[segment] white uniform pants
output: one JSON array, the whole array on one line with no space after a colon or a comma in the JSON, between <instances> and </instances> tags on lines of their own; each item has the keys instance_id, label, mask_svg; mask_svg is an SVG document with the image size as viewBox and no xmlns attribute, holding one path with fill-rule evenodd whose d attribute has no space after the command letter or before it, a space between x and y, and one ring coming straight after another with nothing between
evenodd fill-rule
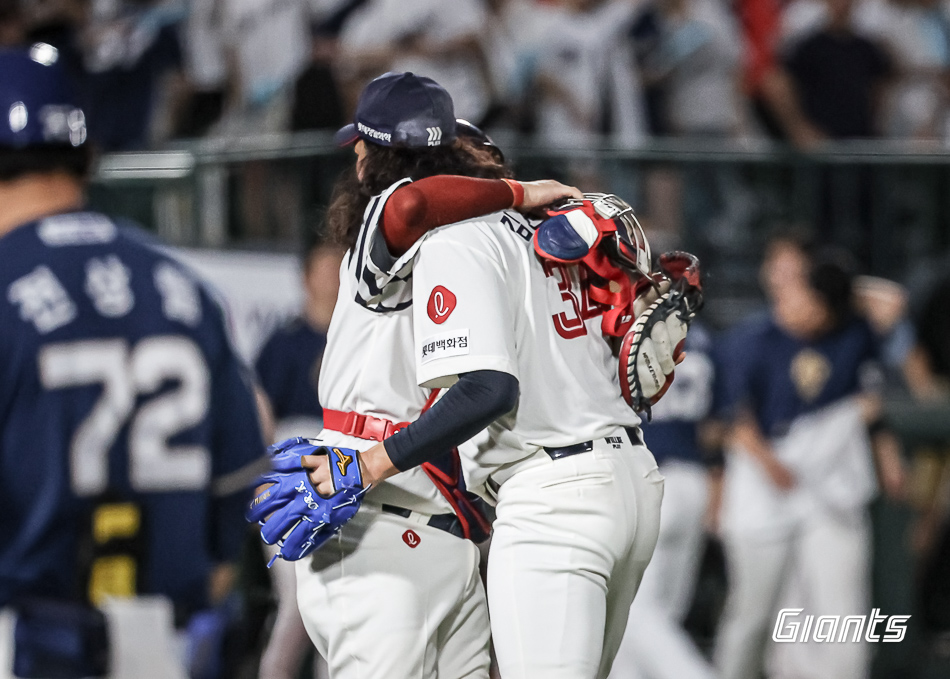
<instances>
[{"instance_id":1,"label":"white uniform pants","mask_svg":"<svg viewBox=\"0 0 950 679\"><path fill-rule=\"evenodd\" d=\"M803 615L869 615L869 525L865 515L843 518L817 508L791 532L781 533L771 538L726 530L724 538L730 587L716 649L716 663L723 679L759 679L767 649L772 658L768 663L770 677L774 679L865 679L868 674L869 656L866 642L804 643L774 643L771 639L779 608L804 608Z\"/></svg>"},{"instance_id":2,"label":"white uniform pants","mask_svg":"<svg viewBox=\"0 0 950 679\"><path fill-rule=\"evenodd\" d=\"M341 532L309 557L297 562L297 599L304 625L320 653L327 659L331 679L487 679L489 670L489 626L484 589L478 572L479 552L473 543L437 529L380 510L377 506L367 502Z\"/></svg>"},{"instance_id":3,"label":"white uniform pants","mask_svg":"<svg viewBox=\"0 0 950 679\"><path fill-rule=\"evenodd\" d=\"M518 472L501 485L488 568L488 585L493 637L500 674L504 679L600 679L606 677L621 640L631 604L656 543L664 482L653 457L644 446L632 446L623 434L621 444L596 440L593 451L553 461Z\"/></svg>"},{"instance_id":4,"label":"white uniform pants","mask_svg":"<svg viewBox=\"0 0 950 679\"><path fill-rule=\"evenodd\" d=\"M306 630L301 619L296 600L296 571L294 563L277 558L270 570L273 589L277 599L277 611L267 644L262 656L259 668L258 679L294 679L299 676L302 663L308 652L312 647ZM314 661L313 673L315 679L326 679L327 675L323 657L317 656ZM278 551L277 546L265 547L265 558L269 561Z\"/></svg>"},{"instance_id":5,"label":"white uniform pants","mask_svg":"<svg viewBox=\"0 0 950 679\"><path fill-rule=\"evenodd\" d=\"M700 464L673 461L661 467L665 482L659 536L654 554L631 609L625 634L609 679L715 679L716 675L711 665L702 655L682 626L682 622L688 611L701 561L704 542L704 519L708 495L706 472Z\"/></svg>"}]
</instances>

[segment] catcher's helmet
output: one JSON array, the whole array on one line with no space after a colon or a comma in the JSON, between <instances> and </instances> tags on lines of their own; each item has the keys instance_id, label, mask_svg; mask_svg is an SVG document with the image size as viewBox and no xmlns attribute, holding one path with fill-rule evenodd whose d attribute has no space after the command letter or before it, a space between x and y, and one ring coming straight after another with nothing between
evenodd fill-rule
<instances>
[{"instance_id":1,"label":"catcher's helmet","mask_svg":"<svg viewBox=\"0 0 950 679\"><path fill-rule=\"evenodd\" d=\"M652 275L652 257L649 244L644 232L631 207L627 202L614 194L596 193L584 193L584 200L571 199L556 206L550 213L560 214L581 208L590 216L599 233L595 242L601 244L608 257L616 264L626 269L643 275L649 279Z\"/></svg>"},{"instance_id":2,"label":"catcher's helmet","mask_svg":"<svg viewBox=\"0 0 950 679\"><path fill-rule=\"evenodd\" d=\"M467 138L488 149L493 155L498 162L503 164L505 160L504 154L487 133L486 133L479 127L464 119L458 118L456 121L456 128L457 136L461 138Z\"/></svg>"},{"instance_id":3,"label":"catcher's helmet","mask_svg":"<svg viewBox=\"0 0 950 679\"><path fill-rule=\"evenodd\" d=\"M38 43L27 49L0 49L0 147L19 149L36 146L63 146L77 148L86 143L87 135L85 116L77 101L65 71L58 62L59 56L57 49L45 43Z\"/></svg>"}]
</instances>

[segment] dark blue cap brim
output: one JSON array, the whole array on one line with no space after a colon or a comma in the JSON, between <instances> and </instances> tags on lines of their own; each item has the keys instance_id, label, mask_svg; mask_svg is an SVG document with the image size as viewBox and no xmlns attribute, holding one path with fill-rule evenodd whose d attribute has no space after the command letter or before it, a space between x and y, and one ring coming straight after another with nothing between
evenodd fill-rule
<instances>
[{"instance_id":1,"label":"dark blue cap brim","mask_svg":"<svg viewBox=\"0 0 950 679\"><path fill-rule=\"evenodd\" d=\"M343 127L335 133L334 138L335 143L339 146L342 147L348 146L354 143L360 138L355 124L350 124Z\"/></svg>"}]
</instances>

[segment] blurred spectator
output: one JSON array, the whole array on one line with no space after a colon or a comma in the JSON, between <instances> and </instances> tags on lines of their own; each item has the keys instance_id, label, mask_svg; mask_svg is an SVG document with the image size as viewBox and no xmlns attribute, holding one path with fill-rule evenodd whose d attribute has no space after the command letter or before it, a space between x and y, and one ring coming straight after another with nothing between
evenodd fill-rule
<instances>
[{"instance_id":1,"label":"blurred spectator","mask_svg":"<svg viewBox=\"0 0 950 679\"><path fill-rule=\"evenodd\" d=\"M286 131L289 124L293 85L306 66L310 54L309 7L307 0L221 0L219 7L224 42L226 46L231 79L228 104L220 131L224 135L254 135Z\"/></svg>"},{"instance_id":2,"label":"blurred spectator","mask_svg":"<svg viewBox=\"0 0 950 679\"><path fill-rule=\"evenodd\" d=\"M654 46L643 58L644 78L658 90L664 119L658 127L674 136L694 141L739 139L748 135L746 104L742 95L740 62L741 52L739 29L729 10L717 0L659 0L656 4L659 11L656 17L657 34ZM672 204L681 207L686 228L691 235L723 246L740 242L754 209L754 200L732 168L706 164L689 167L683 174L684 186L678 183L664 187L677 195ZM655 196L651 190L651 207L667 194ZM655 189L657 180L653 178L649 189ZM673 230L679 235L678 223Z\"/></svg>"},{"instance_id":3,"label":"blurred spectator","mask_svg":"<svg viewBox=\"0 0 950 679\"><path fill-rule=\"evenodd\" d=\"M866 0L867 7L861 13L861 22L869 33L879 38L887 48L894 62L896 77L884 107L883 131L887 136L916 139L944 139L948 137L948 84L950 80L950 18L947 14L947 8L938 0Z\"/></svg>"},{"instance_id":4,"label":"blurred spectator","mask_svg":"<svg viewBox=\"0 0 950 679\"><path fill-rule=\"evenodd\" d=\"M26 33L21 14L16 0L0 0L0 48L17 46L23 43L26 37Z\"/></svg>"},{"instance_id":5,"label":"blurred spectator","mask_svg":"<svg viewBox=\"0 0 950 679\"><path fill-rule=\"evenodd\" d=\"M821 141L822 135L805 116L792 82L781 61L781 36L783 11L787 3L783 0L737 0L737 9L743 30L745 58L744 86L761 126L770 136L787 139L800 148L811 148Z\"/></svg>"},{"instance_id":6,"label":"blurred spectator","mask_svg":"<svg viewBox=\"0 0 950 679\"><path fill-rule=\"evenodd\" d=\"M792 126L785 131L800 145L812 146L824 139L841 140L880 137L882 104L893 69L890 58L857 24L855 0L825 0L825 18L820 14L806 22L817 27L806 31L788 47L784 62L796 107L800 105L810 136L804 141ZM818 215L816 219L822 233L831 241L845 244L865 264L871 259L869 230L872 224L873 176L868 166L844 167L819 166L818 171ZM815 0L796 0L798 4L812 5ZM796 7L794 2L789 8L789 13Z\"/></svg>"},{"instance_id":7,"label":"blurred spectator","mask_svg":"<svg viewBox=\"0 0 950 679\"><path fill-rule=\"evenodd\" d=\"M711 337L701 324L696 323L691 327L686 346L687 357L676 367L676 379L665 396L652 410L652 420L641 424L645 442L656 458L665 481L660 529L657 544L632 606L627 629L609 677L617 679L716 679L716 673L683 627L693 596L705 544L705 523L710 497L707 470L709 464L720 464L709 445L716 447L715 435L707 425L713 408L714 378Z\"/></svg>"},{"instance_id":8,"label":"blurred spectator","mask_svg":"<svg viewBox=\"0 0 950 679\"><path fill-rule=\"evenodd\" d=\"M504 127L523 131L530 126L530 83L534 60L534 45L545 33L544 12L535 0L486 0L488 15L484 31L481 36L482 49L486 60L488 81L491 93L491 107L481 126L495 128Z\"/></svg>"},{"instance_id":9,"label":"blurred spectator","mask_svg":"<svg viewBox=\"0 0 950 679\"><path fill-rule=\"evenodd\" d=\"M884 84L892 69L890 59L881 48L852 26L852 11L855 0L827 0L829 15L826 24L791 48L786 60L786 65L808 121L823 135L835 139L866 138L879 136L878 117Z\"/></svg>"},{"instance_id":10,"label":"blurred spectator","mask_svg":"<svg viewBox=\"0 0 950 679\"><path fill-rule=\"evenodd\" d=\"M841 252L811 255L799 240L782 237L772 242L761 267L763 286L770 301L770 316L750 321L732 333L722 357L727 400L734 407L730 451L727 461L721 523L730 587L715 654L722 679L753 679L762 671L767 646L771 651L770 676L780 677L858 679L868 676L869 648L863 643L803 643L766 645L779 608L800 608L809 615L869 615L870 530L866 507L877 489L869 428L878 425L880 404L869 369L879 358L879 340L866 320L854 313L853 272ZM883 478L886 490L899 494L900 476ZM893 456L894 448L882 447L878 455ZM882 467L891 470L894 461L889 458Z\"/></svg>"},{"instance_id":11,"label":"blurred spectator","mask_svg":"<svg viewBox=\"0 0 950 679\"><path fill-rule=\"evenodd\" d=\"M81 42L87 76L84 84L86 105L89 110L90 135L103 150L125 150L146 148L157 138L167 138L168 115L155 115L160 107L166 106L176 99L166 78L170 73L177 73L181 66L181 53L177 27L187 14L184 0L92 0L89 19L82 30ZM159 133L155 125L160 125L167 130Z\"/></svg>"},{"instance_id":12,"label":"blurred spectator","mask_svg":"<svg viewBox=\"0 0 950 679\"><path fill-rule=\"evenodd\" d=\"M624 38L636 18L637 6L628 0L561 0L551 10L543 41L538 47L535 77L539 95L536 100L537 132L545 143L556 147L585 148L596 145L601 135L609 134L615 143L629 146L645 139L646 125L639 74L630 44Z\"/></svg>"},{"instance_id":13,"label":"blurred spectator","mask_svg":"<svg viewBox=\"0 0 950 679\"><path fill-rule=\"evenodd\" d=\"M304 308L301 315L279 329L265 342L256 362L256 368L260 383L267 397L276 426L275 441L292 436L315 436L322 428L322 411L318 398L318 376L330 321L339 285L339 268L343 252L334 246L315 244L305 255L303 265Z\"/></svg>"},{"instance_id":14,"label":"blurred spectator","mask_svg":"<svg viewBox=\"0 0 950 679\"><path fill-rule=\"evenodd\" d=\"M340 37L341 45L339 69L348 89L349 110L353 110L358 93L369 79L388 71L407 71L432 78L448 90L454 102L456 115L479 125L489 110L490 95L481 35L485 31L487 16L482 0L454 0L449 7L441 0L370 0L348 18Z\"/></svg>"},{"instance_id":15,"label":"blurred spectator","mask_svg":"<svg viewBox=\"0 0 950 679\"><path fill-rule=\"evenodd\" d=\"M313 18L311 53L309 64L297 80L295 87L291 126L291 130L327 129L335 131L348 121L347 111L342 91L337 78L337 60L339 56L339 36L349 17L368 0L322 0L316 9Z\"/></svg>"},{"instance_id":16,"label":"blurred spectator","mask_svg":"<svg viewBox=\"0 0 950 679\"><path fill-rule=\"evenodd\" d=\"M184 26L182 41L183 61L187 90L183 93L181 106L177 113L173 136L191 138L205 135L220 118L223 113L229 78L227 50L222 19L221 0L191 0L190 11Z\"/></svg>"},{"instance_id":17,"label":"blurred spectator","mask_svg":"<svg viewBox=\"0 0 950 679\"><path fill-rule=\"evenodd\" d=\"M738 29L728 9L717 0L659 0L657 4L660 10L659 39L655 50L646 57L644 77L652 81L660 81L664 88L669 128L673 134L689 137L734 138L739 136L744 122L744 102L741 96L740 67L741 50Z\"/></svg>"},{"instance_id":18,"label":"blurred spectator","mask_svg":"<svg viewBox=\"0 0 950 679\"><path fill-rule=\"evenodd\" d=\"M229 65L229 87L224 114L212 133L228 139L245 139L263 135L288 132L290 126L294 86L309 60L311 43L309 28L310 7L307 0L220 0L219 8L222 33ZM240 211L244 236L251 239L280 239L292 242L299 237L301 226L300 202L296 184L287 178L293 173L290 166L269 164L265 161L251 161L241 164Z\"/></svg>"}]
</instances>

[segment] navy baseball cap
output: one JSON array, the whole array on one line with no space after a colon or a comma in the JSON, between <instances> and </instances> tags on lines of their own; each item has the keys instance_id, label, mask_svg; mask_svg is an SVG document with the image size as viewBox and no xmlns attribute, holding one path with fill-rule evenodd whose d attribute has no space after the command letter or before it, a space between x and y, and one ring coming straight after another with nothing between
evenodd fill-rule
<instances>
[{"instance_id":1,"label":"navy baseball cap","mask_svg":"<svg viewBox=\"0 0 950 679\"><path fill-rule=\"evenodd\" d=\"M453 102L447 91L431 79L407 73L387 73L371 81L362 92L357 107L354 122L340 129L335 136L336 142L343 147L359 139L385 146L400 146L417 148L452 144L456 138L456 122Z\"/></svg>"},{"instance_id":2,"label":"navy baseball cap","mask_svg":"<svg viewBox=\"0 0 950 679\"><path fill-rule=\"evenodd\" d=\"M17 149L37 145L63 145L78 147L86 142L87 134L85 116L75 97L74 91L62 66L56 48L44 43L38 43L26 49L0 49L0 146Z\"/></svg>"}]
</instances>

